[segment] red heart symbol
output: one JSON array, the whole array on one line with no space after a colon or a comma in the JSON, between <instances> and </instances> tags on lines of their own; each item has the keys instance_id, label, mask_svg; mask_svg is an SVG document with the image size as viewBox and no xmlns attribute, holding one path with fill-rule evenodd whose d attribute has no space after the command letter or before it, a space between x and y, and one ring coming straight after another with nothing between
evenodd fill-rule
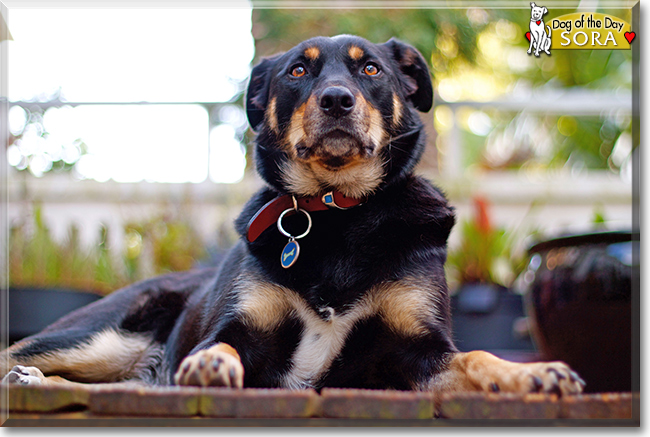
<instances>
[{"instance_id":1,"label":"red heart symbol","mask_svg":"<svg viewBox=\"0 0 650 437\"><path fill-rule=\"evenodd\" d=\"M530 40L530 32L526 32L525 35L528 40L529 42Z\"/></svg>"},{"instance_id":2,"label":"red heart symbol","mask_svg":"<svg viewBox=\"0 0 650 437\"><path fill-rule=\"evenodd\" d=\"M634 39L636 35L635 32L625 32L624 35L629 44L630 43L634 40Z\"/></svg>"},{"instance_id":3,"label":"red heart symbol","mask_svg":"<svg viewBox=\"0 0 650 437\"><path fill-rule=\"evenodd\" d=\"M541 21L536 21L536 24L539 25L540 25Z\"/></svg>"}]
</instances>

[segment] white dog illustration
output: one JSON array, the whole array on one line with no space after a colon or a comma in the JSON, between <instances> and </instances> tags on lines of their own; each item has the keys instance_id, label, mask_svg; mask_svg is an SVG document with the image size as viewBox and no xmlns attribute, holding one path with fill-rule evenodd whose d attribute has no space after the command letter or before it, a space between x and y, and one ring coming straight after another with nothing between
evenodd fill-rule
<instances>
[{"instance_id":1,"label":"white dog illustration","mask_svg":"<svg viewBox=\"0 0 650 437\"><path fill-rule=\"evenodd\" d=\"M532 1L531 6L530 37L530 46L527 52L530 55L534 46L535 50L535 56L539 57L540 50L543 50L547 55L551 55L549 51L551 44L551 31L550 26L545 26L548 30L548 34L546 33L543 19L543 15L547 13L548 11L546 7L539 7Z\"/></svg>"}]
</instances>

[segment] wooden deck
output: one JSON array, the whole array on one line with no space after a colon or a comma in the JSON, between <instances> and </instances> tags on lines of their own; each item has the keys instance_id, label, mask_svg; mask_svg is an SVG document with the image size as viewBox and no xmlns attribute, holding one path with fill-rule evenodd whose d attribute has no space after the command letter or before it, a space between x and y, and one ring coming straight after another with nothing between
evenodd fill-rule
<instances>
[{"instance_id":1,"label":"wooden deck","mask_svg":"<svg viewBox=\"0 0 650 437\"><path fill-rule=\"evenodd\" d=\"M295 426L564 426L640 426L639 393L591 394L559 398L555 395L531 394L527 395L460 393L445 397L436 412L431 394L418 392L326 389L319 394L312 390L250 389L241 390L213 388L169 387L148 388L140 387L115 387L96 385L83 389L70 389L66 387L27 387L2 385L3 426Z\"/></svg>"}]
</instances>

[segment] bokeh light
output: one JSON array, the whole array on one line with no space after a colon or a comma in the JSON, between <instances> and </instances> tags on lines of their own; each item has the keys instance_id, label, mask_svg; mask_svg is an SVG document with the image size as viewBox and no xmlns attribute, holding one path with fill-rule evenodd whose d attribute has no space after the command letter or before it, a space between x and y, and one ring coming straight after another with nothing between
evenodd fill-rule
<instances>
[{"instance_id":1,"label":"bokeh light","mask_svg":"<svg viewBox=\"0 0 650 437\"><path fill-rule=\"evenodd\" d=\"M206 109L216 103L225 102L212 122L231 125L236 134L229 137L233 141L240 141L247 126L244 111L234 103L244 90L255 48L251 30L251 7L244 2L240 8L133 9L12 8L9 23L14 40L9 42L8 73L10 77L8 92L9 100L21 104L12 106L9 115L10 132L17 138L7 150L8 162L18 170L28 169L34 176L43 176L47 171L73 168L75 177L100 181L201 182L208 179L209 155L233 172L237 169L241 173L224 178L230 180L243 178L241 151L244 147L238 142L237 152L218 157L210 154L220 153L221 148L209 149L211 119ZM52 100L75 103L43 110L35 103ZM185 104L205 101L209 106ZM139 102L162 103L166 105L144 105ZM131 103L135 104L129 105L96 103Z\"/></svg>"},{"instance_id":2,"label":"bokeh light","mask_svg":"<svg viewBox=\"0 0 650 437\"><path fill-rule=\"evenodd\" d=\"M242 179L246 165L245 149L237 138L236 130L230 125L226 124L222 124L212 129L210 133L210 178L213 182L222 183L237 183Z\"/></svg>"}]
</instances>

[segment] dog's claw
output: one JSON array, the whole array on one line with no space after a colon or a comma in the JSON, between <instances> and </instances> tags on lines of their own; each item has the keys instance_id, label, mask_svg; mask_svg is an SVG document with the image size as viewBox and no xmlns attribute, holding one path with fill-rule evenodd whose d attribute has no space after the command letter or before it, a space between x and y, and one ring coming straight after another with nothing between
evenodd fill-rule
<instances>
[{"instance_id":1,"label":"dog's claw","mask_svg":"<svg viewBox=\"0 0 650 437\"><path fill-rule=\"evenodd\" d=\"M542 379L538 376L536 376L536 375L532 377L533 383L533 388L531 391L538 394L543 387L543 383Z\"/></svg>"},{"instance_id":2,"label":"dog's claw","mask_svg":"<svg viewBox=\"0 0 650 437\"><path fill-rule=\"evenodd\" d=\"M235 368L231 368L229 371L230 382L231 381L235 381L237 377L236 370Z\"/></svg>"},{"instance_id":3,"label":"dog's claw","mask_svg":"<svg viewBox=\"0 0 650 437\"><path fill-rule=\"evenodd\" d=\"M575 371L571 370L569 374L569 377L571 382L579 384L582 387L586 386L586 384L585 382Z\"/></svg>"}]
</instances>

